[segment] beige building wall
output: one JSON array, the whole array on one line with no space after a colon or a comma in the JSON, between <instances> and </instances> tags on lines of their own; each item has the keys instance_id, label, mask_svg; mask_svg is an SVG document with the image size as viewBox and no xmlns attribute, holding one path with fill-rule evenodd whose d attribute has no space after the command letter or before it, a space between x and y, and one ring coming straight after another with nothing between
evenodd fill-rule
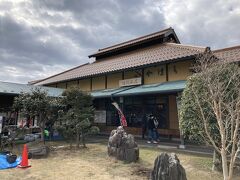
<instances>
[{"instance_id":1,"label":"beige building wall","mask_svg":"<svg viewBox=\"0 0 240 180\"><path fill-rule=\"evenodd\" d=\"M160 65L162 66L158 66L146 68L144 70L144 84L151 84L165 82L166 80L166 65Z\"/></svg>"},{"instance_id":2,"label":"beige building wall","mask_svg":"<svg viewBox=\"0 0 240 180\"><path fill-rule=\"evenodd\" d=\"M115 74L111 74L107 75L107 88L110 88L108 89L113 88L118 88L119 86L119 81L122 80L122 73L113 73Z\"/></svg>"},{"instance_id":3,"label":"beige building wall","mask_svg":"<svg viewBox=\"0 0 240 180\"><path fill-rule=\"evenodd\" d=\"M125 71L124 74L124 79L129 79L139 77L141 77L141 72L142 74L141 70L136 70L132 71Z\"/></svg>"},{"instance_id":4,"label":"beige building wall","mask_svg":"<svg viewBox=\"0 0 240 180\"><path fill-rule=\"evenodd\" d=\"M105 89L105 76L98 76L100 77L96 77L92 78L92 90L98 90Z\"/></svg>"},{"instance_id":5,"label":"beige building wall","mask_svg":"<svg viewBox=\"0 0 240 180\"><path fill-rule=\"evenodd\" d=\"M169 129L179 129L178 113L177 108L176 100L176 96L174 95L170 95L169 98Z\"/></svg>"},{"instance_id":6,"label":"beige building wall","mask_svg":"<svg viewBox=\"0 0 240 180\"><path fill-rule=\"evenodd\" d=\"M80 90L85 91L90 91L91 89L91 80L89 79L82 79L84 80L79 80L79 86Z\"/></svg>"},{"instance_id":7,"label":"beige building wall","mask_svg":"<svg viewBox=\"0 0 240 180\"><path fill-rule=\"evenodd\" d=\"M192 62L190 61L181 61L183 62L170 63L168 66L168 80L171 81L182 80L186 80L188 76L192 75L192 71L191 73L190 68L192 64Z\"/></svg>"},{"instance_id":8,"label":"beige building wall","mask_svg":"<svg viewBox=\"0 0 240 180\"><path fill-rule=\"evenodd\" d=\"M67 88L76 87L78 87L78 81L71 81L67 82Z\"/></svg>"}]
</instances>

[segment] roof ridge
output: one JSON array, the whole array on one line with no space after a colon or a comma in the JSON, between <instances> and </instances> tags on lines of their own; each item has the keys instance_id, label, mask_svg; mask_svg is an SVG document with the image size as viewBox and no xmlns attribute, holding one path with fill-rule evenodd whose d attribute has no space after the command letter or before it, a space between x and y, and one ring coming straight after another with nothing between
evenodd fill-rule
<instances>
[{"instance_id":1,"label":"roof ridge","mask_svg":"<svg viewBox=\"0 0 240 180\"><path fill-rule=\"evenodd\" d=\"M239 48L240 48L240 45L235 45L237 46L232 46L225 48L213 50L213 52L220 52L234 49Z\"/></svg>"},{"instance_id":2,"label":"roof ridge","mask_svg":"<svg viewBox=\"0 0 240 180\"><path fill-rule=\"evenodd\" d=\"M179 46L187 48L192 48L190 47L194 48L198 48L203 49L208 48L204 46L198 46L187 44L183 44L171 43L168 42L164 44L170 45Z\"/></svg>"},{"instance_id":3,"label":"roof ridge","mask_svg":"<svg viewBox=\"0 0 240 180\"><path fill-rule=\"evenodd\" d=\"M32 83L32 85L37 84L41 82L51 78L65 73L71 71L85 65L91 64L89 63L84 63L86 64L82 64L78 66L71 68L59 73L53 75L46 78L42 79L38 81L36 79L37 82Z\"/></svg>"},{"instance_id":4,"label":"roof ridge","mask_svg":"<svg viewBox=\"0 0 240 180\"><path fill-rule=\"evenodd\" d=\"M132 41L138 40L146 37L151 36L156 34L161 33L168 30L172 30L172 27L168 27L170 28L163 29L163 30L152 33L138 37L133 39L129 40L119 43L118 43L114 45L99 49L98 51L100 51L115 47L123 44L128 43Z\"/></svg>"}]
</instances>

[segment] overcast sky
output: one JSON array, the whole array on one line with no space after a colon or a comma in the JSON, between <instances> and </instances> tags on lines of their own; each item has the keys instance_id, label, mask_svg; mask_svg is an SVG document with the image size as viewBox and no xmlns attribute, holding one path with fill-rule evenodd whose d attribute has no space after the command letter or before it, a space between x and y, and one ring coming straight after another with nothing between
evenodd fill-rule
<instances>
[{"instance_id":1,"label":"overcast sky","mask_svg":"<svg viewBox=\"0 0 240 180\"><path fill-rule=\"evenodd\" d=\"M236 45L240 45L240 0L163 0L159 1L155 0L0 0L0 81L5 81L22 83L26 83L32 80L41 79L89 61L87 56L98 49L166 28L173 27L179 38L181 43L194 45L209 46L214 49L232 46Z\"/></svg>"}]
</instances>

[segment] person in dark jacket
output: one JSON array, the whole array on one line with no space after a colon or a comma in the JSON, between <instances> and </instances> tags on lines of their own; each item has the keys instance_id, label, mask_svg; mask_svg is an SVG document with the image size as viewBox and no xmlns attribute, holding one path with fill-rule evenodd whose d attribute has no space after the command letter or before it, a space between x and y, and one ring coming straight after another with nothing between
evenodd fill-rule
<instances>
[{"instance_id":1,"label":"person in dark jacket","mask_svg":"<svg viewBox=\"0 0 240 180\"><path fill-rule=\"evenodd\" d=\"M158 143L156 140L156 134L154 121L154 117L151 113L150 116L149 115L147 126L148 124L147 128L148 126L148 139L147 143L151 143L153 142L154 144Z\"/></svg>"},{"instance_id":2,"label":"person in dark jacket","mask_svg":"<svg viewBox=\"0 0 240 180\"><path fill-rule=\"evenodd\" d=\"M142 117L142 139L145 139L145 135L147 131L147 118L145 112Z\"/></svg>"}]
</instances>

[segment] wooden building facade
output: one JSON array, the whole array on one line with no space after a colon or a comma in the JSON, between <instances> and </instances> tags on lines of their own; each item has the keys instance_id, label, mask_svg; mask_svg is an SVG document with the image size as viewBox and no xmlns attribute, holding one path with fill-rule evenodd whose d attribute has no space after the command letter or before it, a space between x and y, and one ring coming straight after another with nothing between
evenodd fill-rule
<instances>
[{"instance_id":1,"label":"wooden building facade","mask_svg":"<svg viewBox=\"0 0 240 180\"><path fill-rule=\"evenodd\" d=\"M119 125L119 119L116 111L111 103L115 101L119 103L126 117L128 124L128 132L135 134L141 134L142 123L142 119L144 115L151 113L159 120L159 131L161 135L179 136L179 128L177 104L177 98L184 88L187 79L192 73L191 68L195 60L196 55L203 52L206 47L202 47L186 45L181 45L172 27L164 30L115 45L99 50L95 53L89 56L89 58L95 58L95 62L82 65L39 81L34 85L42 85L52 87L68 89L73 86L76 86L83 91L91 93L94 98L94 105L96 109L96 115L95 122L100 128L102 132L109 133L114 127Z\"/></svg>"}]
</instances>

